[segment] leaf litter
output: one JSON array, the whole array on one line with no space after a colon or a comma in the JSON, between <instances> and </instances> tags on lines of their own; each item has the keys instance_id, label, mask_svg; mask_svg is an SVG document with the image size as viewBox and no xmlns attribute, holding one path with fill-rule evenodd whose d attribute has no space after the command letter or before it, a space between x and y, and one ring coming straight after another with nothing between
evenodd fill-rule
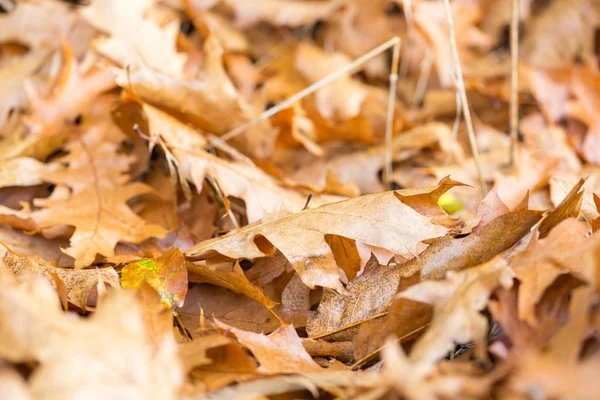
<instances>
[{"instance_id":1,"label":"leaf litter","mask_svg":"<svg viewBox=\"0 0 600 400\"><path fill-rule=\"evenodd\" d=\"M600 239L599 133L600 79L596 33L600 27L600 4L595 0L508 1L292 0L151 0L115 1L0 0L0 392L12 399L410 398L595 398L598 369Z\"/></svg>"}]
</instances>

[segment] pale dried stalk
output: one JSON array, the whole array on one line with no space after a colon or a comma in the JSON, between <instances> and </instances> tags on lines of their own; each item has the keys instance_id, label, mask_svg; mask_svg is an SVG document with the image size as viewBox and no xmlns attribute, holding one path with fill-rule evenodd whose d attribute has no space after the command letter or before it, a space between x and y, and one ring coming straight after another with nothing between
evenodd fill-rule
<instances>
[{"instance_id":1,"label":"pale dried stalk","mask_svg":"<svg viewBox=\"0 0 600 400\"><path fill-rule=\"evenodd\" d=\"M427 52L422 60L421 65L420 72L415 91L413 98L413 105L418 106L423 101L427 87L430 77L434 59L434 54L432 50L427 48Z\"/></svg>"},{"instance_id":2,"label":"pale dried stalk","mask_svg":"<svg viewBox=\"0 0 600 400\"><path fill-rule=\"evenodd\" d=\"M451 49L455 65L457 90L458 90L461 98L462 108L464 116L471 148L479 180L482 197L485 195L486 187L481 166L479 152L472 120L467 96L464 81L457 43L452 12L449 0L444 0L446 11L447 21L449 30Z\"/></svg>"},{"instance_id":3,"label":"pale dried stalk","mask_svg":"<svg viewBox=\"0 0 600 400\"><path fill-rule=\"evenodd\" d=\"M384 183L388 183L387 179L391 178L391 140L394 121L394 112L396 94L395 92L398 76L398 70L400 46L400 37L394 37L361 56L329 75L311 85L264 112L254 119L233 129L221 136L221 141L225 142L239 135L248 129L260 123L269 119L281 111L291 106L295 103L327 85L336 79L340 77L356 71L363 64L389 49L393 48L394 53L393 58L392 72L390 75L390 91L388 99L388 105L386 127L386 146L384 171L386 178Z\"/></svg>"},{"instance_id":4,"label":"pale dried stalk","mask_svg":"<svg viewBox=\"0 0 600 400\"><path fill-rule=\"evenodd\" d=\"M392 65L389 80L389 85L388 100L386 122L385 142L384 163L384 176L383 182L387 189L391 189L391 184L393 172L393 164L392 143L394 119L394 114L396 95L398 76L400 46L396 45L393 49Z\"/></svg>"},{"instance_id":5,"label":"pale dried stalk","mask_svg":"<svg viewBox=\"0 0 600 400\"><path fill-rule=\"evenodd\" d=\"M519 98L518 94L519 78L519 33L520 7L519 0L512 0L512 11L510 37L511 47L511 84L510 107L510 136L511 140L510 159L510 165L514 166L516 156L518 137L519 113Z\"/></svg>"}]
</instances>

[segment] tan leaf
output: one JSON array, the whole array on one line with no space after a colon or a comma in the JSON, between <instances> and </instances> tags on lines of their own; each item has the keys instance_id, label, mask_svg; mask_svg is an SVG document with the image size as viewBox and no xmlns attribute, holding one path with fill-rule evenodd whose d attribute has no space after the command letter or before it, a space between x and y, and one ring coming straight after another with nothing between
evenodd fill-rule
<instances>
[{"instance_id":1,"label":"tan leaf","mask_svg":"<svg viewBox=\"0 0 600 400\"><path fill-rule=\"evenodd\" d=\"M75 232L70 240L71 247L63 251L75 258L75 266L79 268L93 263L97 254L113 256L115 246L119 241L137 243L151 237L162 237L165 233L165 229L157 225L148 224L131 210L126 202L131 198L152 191L151 187L138 182L130 182L126 173L133 159L123 154L117 154L117 145L109 135L114 134L115 126L93 123L81 137L74 137L64 147L70 152L60 160L70 166L66 169L45 176L46 181L70 187L72 191L68 196L36 200L36 204L43 207L30 215L40 229L63 225L75 226Z\"/></svg>"},{"instance_id":2,"label":"tan leaf","mask_svg":"<svg viewBox=\"0 0 600 400\"><path fill-rule=\"evenodd\" d=\"M3 127L8 117L10 110L24 108L28 105L28 100L24 85L26 79L30 77L40 65L47 55L47 51L41 50L39 51L32 51L24 55L17 57L2 65L0 69L0 127ZM12 32L1 28L0 32ZM4 26L1 20L2 16L0 16L0 26Z\"/></svg>"},{"instance_id":3,"label":"tan leaf","mask_svg":"<svg viewBox=\"0 0 600 400\"><path fill-rule=\"evenodd\" d=\"M107 39L101 40L96 46L99 52L116 61L123 66L142 64L175 77L182 76L185 57L176 51L176 37L179 27L177 21L171 22L161 29L157 23L146 17L146 10L154 3L149 0L134 0L125 2L110 0L95 0L91 5L81 8L80 13L97 29L111 36Z\"/></svg>"},{"instance_id":4,"label":"tan leaf","mask_svg":"<svg viewBox=\"0 0 600 400\"><path fill-rule=\"evenodd\" d=\"M558 68L568 65L578 54L590 52L593 41L594 31L598 16L597 5L593 0L559 0L553 2L533 19L519 50L524 54L524 62L539 68Z\"/></svg>"},{"instance_id":5,"label":"tan leaf","mask_svg":"<svg viewBox=\"0 0 600 400\"><path fill-rule=\"evenodd\" d=\"M435 309L432 325L414 346L410 355L411 360L420 362L433 363L444 357L458 344L463 344L472 341L476 344L475 350L480 358L486 359L485 339L488 332L488 326L486 318L480 314L493 290L500 285L509 288L512 284L512 273L505 261L500 257L477 268L457 273L448 273L446 281L426 281L413 286L400 293L401 297L433 305Z\"/></svg>"},{"instance_id":6,"label":"tan leaf","mask_svg":"<svg viewBox=\"0 0 600 400\"><path fill-rule=\"evenodd\" d=\"M40 184L44 181L44 176L60 169L60 165L55 163L43 163L33 158L27 157L21 157L8 160L4 160L0 157L0 188L12 186L32 186Z\"/></svg>"},{"instance_id":7,"label":"tan leaf","mask_svg":"<svg viewBox=\"0 0 600 400\"><path fill-rule=\"evenodd\" d=\"M235 14L237 24L242 28L246 28L261 22L267 22L275 25L295 27L302 25L309 25L315 23L318 19L326 18L339 8L342 2L339 0L328 0L316 3L302 0L295 0L284 3L276 0L224 0L225 4L232 8Z\"/></svg>"},{"instance_id":8,"label":"tan leaf","mask_svg":"<svg viewBox=\"0 0 600 400\"><path fill-rule=\"evenodd\" d=\"M582 178L570 191L560 204L544 219L538 229L541 238L547 236L551 229L557 225L562 221L569 218L576 218L579 214L581 209L584 191L580 191L586 181Z\"/></svg>"},{"instance_id":9,"label":"tan leaf","mask_svg":"<svg viewBox=\"0 0 600 400\"><path fill-rule=\"evenodd\" d=\"M343 76L315 93L316 106L322 116L332 120L346 120L357 116L360 112L362 104L366 96L366 91L360 83L347 76ZM352 61L342 53L327 54L315 46L302 42L296 49L295 67L311 84L340 69Z\"/></svg>"},{"instance_id":10,"label":"tan leaf","mask_svg":"<svg viewBox=\"0 0 600 400\"><path fill-rule=\"evenodd\" d=\"M71 48L65 43L62 48L62 68L49 97L41 97L34 88L29 89L30 103L30 110L24 119L34 138L53 136L60 133L59 129L64 129L65 122L74 120L82 111L88 107L99 94L115 87L115 78L112 71L105 69L94 68L84 73L80 70L80 66L75 57Z\"/></svg>"},{"instance_id":11,"label":"tan leaf","mask_svg":"<svg viewBox=\"0 0 600 400\"><path fill-rule=\"evenodd\" d=\"M22 43L32 48L49 47L56 47L60 38L66 37L76 20L76 15L70 12L67 6L61 3L41 1L42 2L21 2L12 12L0 14L0 42L15 42ZM54 18L47 18L51 14Z\"/></svg>"},{"instance_id":12,"label":"tan leaf","mask_svg":"<svg viewBox=\"0 0 600 400\"><path fill-rule=\"evenodd\" d=\"M459 270L477 265L489 260L499 253L514 245L517 241L527 234L531 228L541 219L542 212L527 210L522 210L502 215L483 227L478 234L471 234L463 238L446 237L429 246L419 257L400 266L402 276L409 277L419 272L422 279L443 279L447 271Z\"/></svg>"},{"instance_id":13,"label":"tan leaf","mask_svg":"<svg viewBox=\"0 0 600 400\"><path fill-rule=\"evenodd\" d=\"M517 254L510 262L516 276L521 282L519 289L518 312L519 318L533 325L536 321L535 307L547 288L554 282L557 277L571 270L576 272L576 265L573 261L582 252L587 241L585 237L588 229L585 223L578 222L573 217L563 221L543 239L534 239L525 250Z\"/></svg>"},{"instance_id":14,"label":"tan leaf","mask_svg":"<svg viewBox=\"0 0 600 400\"><path fill-rule=\"evenodd\" d=\"M330 290L326 291L315 316L308 321L307 332L310 336L320 336L326 333L336 331L342 328L368 319L386 311L390 301L397 292L400 281L400 276L397 265L380 265L373 257L367 264L362 274L350 282L347 286L348 295L340 295Z\"/></svg>"},{"instance_id":15,"label":"tan leaf","mask_svg":"<svg viewBox=\"0 0 600 400\"><path fill-rule=\"evenodd\" d=\"M507 206L503 203L498 194L497 187L494 187L486 196L481 202L477 210L476 214L476 218L481 217L480 223L478 225L476 229L476 233L480 231L482 227L486 225L496 218L502 215L506 214L510 211Z\"/></svg>"},{"instance_id":16,"label":"tan leaf","mask_svg":"<svg viewBox=\"0 0 600 400\"><path fill-rule=\"evenodd\" d=\"M61 398L79 398L88 396L91 390L97 396L113 398L125 395L130 398L165 399L175 399L177 389L182 382L182 375L177 356L173 336L164 336L159 345L153 345L145 334L144 325L139 306L133 294L125 291L111 291L103 301L95 314L89 318L81 318L61 312L55 293L50 284L41 278L25 278L17 285L2 280L0 294L0 353L4 358L17 362L35 361L39 363L35 373L28 382L33 398L48 398L48 393ZM65 373L73 378L64 380ZM80 382L88 382L83 387Z\"/></svg>"},{"instance_id":17,"label":"tan leaf","mask_svg":"<svg viewBox=\"0 0 600 400\"><path fill-rule=\"evenodd\" d=\"M311 357L304 348L301 341L292 325L285 325L269 335L267 335L244 331L218 322L218 326L222 329L233 334L241 344L248 348L256 358L260 365L258 371L262 373L300 373L321 371L322 369Z\"/></svg>"},{"instance_id":18,"label":"tan leaf","mask_svg":"<svg viewBox=\"0 0 600 400\"><path fill-rule=\"evenodd\" d=\"M193 369L194 367L211 364L213 362L207 355L207 351L214 348L223 346L232 343L232 340L220 334L209 334L198 338L189 342L180 343L178 350L184 372L186 373Z\"/></svg>"},{"instance_id":19,"label":"tan leaf","mask_svg":"<svg viewBox=\"0 0 600 400\"><path fill-rule=\"evenodd\" d=\"M10 270L14 275L19 276L31 273L40 274L52 284L57 284L53 276L55 275L65 287L67 292L67 298L70 303L85 311L91 308L95 307L95 300L91 294L94 290L100 278L107 284L115 288L119 288L119 281L117 273L112 267L99 269L76 270L72 269L55 267L41 260L31 257L21 256L0 244L0 265Z\"/></svg>"},{"instance_id":20,"label":"tan leaf","mask_svg":"<svg viewBox=\"0 0 600 400\"><path fill-rule=\"evenodd\" d=\"M263 291L259 287L254 285L247 279L238 263L234 265L233 271L229 272L220 270L213 270L206 266L200 263L187 263L187 269L191 272L190 281L194 282L207 283L225 288L248 297L257 302L269 310L279 320L278 316L272 309L278 304L267 297Z\"/></svg>"},{"instance_id":21,"label":"tan leaf","mask_svg":"<svg viewBox=\"0 0 600 400\"><path fill-rule=\"evenodd\" d=\"M274 212L281 208L291 211L301 210L306 202L306 197L296 191L285 188L274 179L253 165L242 161L228 161L210 154L203 149L207 140L196 131L157 109L144 103L143 108L149 124L149 129L151 133L164 139L165 143L177 161L177 167L184 178L193 183L198 191L202 190L205 178L209 176L214 178L218 183L225 196L233 196L244 200L246 204L246 209L249 222L254 222L263 218L265 214ZM321 196L316 196L312 201L319 204L340 199L335 197L325 197L319 202Z\"/></svg>"},{"instance_id":22,"label":"tan leaf","mask_svg":"<svg viewBox=\"0 0 600 400\"><path fill-rule=\"evenodd\" d=\"M326 234L337 235L387 249L406 257L410 257L416 254L417 244L424 240L436 238L444 235L446 231L445 227L433 225L430 220L399 200L400 191L368 195L299 212L268 222L253 226L246 227L230 235L201 243L185 254L194 259L208 259L218 253L231 259L256 258L270 254L272 246L277 248L292 264L305 284L311 288L316 285L343 291L333 254L324 237Z\"/></svg>"}]
</instances>

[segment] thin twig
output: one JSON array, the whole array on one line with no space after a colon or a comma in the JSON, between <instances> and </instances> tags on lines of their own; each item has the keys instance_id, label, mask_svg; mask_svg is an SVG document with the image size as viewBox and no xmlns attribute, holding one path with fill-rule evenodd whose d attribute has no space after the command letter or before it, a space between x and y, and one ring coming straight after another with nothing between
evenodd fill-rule
<instances>
[{"instance_id":1,"label":"thin twig","mask_svg":"<svg viewBox=\"0 0 600 400\"><path fill-rule=\"evenodd\" d=\"M434 59L434 53L431 49L427 49L427 51L421 63L420 73L415 90L413 98L413 106L418 107L421 103L423 101L430 77Z\"/></svg>"},{"instance_id":2,"label":"thin twig","mask_svg":"<svg viewBox=\"0 0 600 400\"><path fill-rule=\"evenodd\" d=\"M519 114L519 97L518 93L519 79L519 35L520 7L519 0L512 0L512 13L510 33L511 51L511 85L510 108L510 136L511 140L510 159L510 167L514 166L516 156L518 136Z\"/></svg>"},{"instance_id":3,"label":"thin twig","mask_svg":"<svg viewBox=\"0 0 600 400\"><path fill-rule=\"evenodd\" d=\"M409 39L414 32L415 28L414 17L412 11L412 0L403 0L403 7L405 18L407 25L407 45ZM408 47L406 44L401 56L400 69L400 76L405 77L408 75L408 70L410 62L410 55L408 51L407 52Z\"/></svg>"},{"instance_id":4,"label":"thin twig","mask_svg":"<svg viewBox=\"0 0 600 400\"><path fill-rule=\"evenodd\" d=\"M389 88L386 120L384 164L384 185L389 189L391 189L391 185L393 172L393 164L392 143L393 131L396 94L397 88L400 47L398 44L393 47L393 54L391 70L389 78Z\"/></svg>"},{"instance_id":5,"label":"thin twig","mask_svg":"<svg viewBox=\"0 0 600 400\"><path fill-rule=\"evenodd\" d=\"M280 103L270 108L254 119L233 129L221 136L222 141L227 141L239 135L248 129L272 117L282 110L291 106L298 101L329 84L329 83L342 76L356 71L362 64L389 49L393 47L399 47L400 41L399 37L395 37L380 45L341 68L335 72L327 76L304 89Z\"/></svg>"},{"instance_id":6,"label":"thin twig","mask_svg":"<svg viewBox=\"0 0 600 400\"><path fill-rule=\"evenodd\" d=\"M458 49L451 7L449 0L444 0L446 11L447 21L449 30L452 53L455 65L457 89L459 91L461 98L462 108L468 133L469 140L479 180L482 197L486 195L486 186L481 166L479 152L467 97Z\"/></svg>"}]
</instances>

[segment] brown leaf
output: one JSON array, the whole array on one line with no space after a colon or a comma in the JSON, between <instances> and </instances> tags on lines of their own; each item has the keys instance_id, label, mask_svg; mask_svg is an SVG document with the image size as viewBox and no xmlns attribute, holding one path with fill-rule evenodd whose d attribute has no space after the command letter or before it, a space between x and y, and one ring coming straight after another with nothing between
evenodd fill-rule
<instances>
[{"instance_id":1,"label":"brown leaf","mask_svg":"<svg viewBox=\"0 0 600 400\"><path fill-rule=\"evenodd\" d=\"M93 316L85 319L63 313L56 299L56 294L49 283L42 278L24 277L18 285L2 280L0 294L0 353L3 358L18 362L39 362L34 379L27 381L33 397L43 397L50 391L60 398L85 397L90 389L99 396L114 397L126 394L152 399L174 399L176 390L183 380L175 349L173 336L164 336L157 347L145 335L144 324L139 306L133 294L125 291L113 291L109 293ZM68 373L73 379L62 379ZM97 376L104 376L101 381L96 380ZM89 383L84 386L80 385L83 380Z\"/></svg>"},{"instance_id":2,"label":"brown leaf","mask_svg":"<svg viewBox=\"0 0 600 400\"><path fill-rule=\"evenodd\" d=\"M474 266L490 260L497 254L509 248L529 232L532 226L540 220L542 213L537 211L523 210L502 215L483 227L478 234L471 234L463 238L446 237L429 246L419 258L410 261L400 267L402 276L407 277L419 272L422 279L443 279L447 271L455 271Z\"/></svg>"},{"instance_id":3,"label":"brown leaf","mask_svg":"<svg viewBox=\"0 0 600 400\"><path fill-rule=\"evenodd\" d=\"M267 336L230 327L221 323L217 323L220 328L235 335L237 341L249 349L256 358L261 366L257 370L262 373L301 373L321 371L322 369L310 356L304 348L301 341L292 325L288 325L284 326Z\"/></svg>"},{"instance_id":4,"label":"brown leaf","mask_svg":"<svg viewBox=\"0 0 600 400\"><path fill-rule=\"evenodd\" d=\"M568 65L578 55L592 51L589 47L593 37L594 28L598 19L597 6L593 0L578 0L574 2L569 0L558 0L553 2L533 19L519 50L524 56L524 62L539 68L558 68Z\"/></svg>"},{"instance_id":5,"label":"brown leaf","mask_svg":"<svg viewBox=\"0 0 600 400\"><path fill-rule=\"evenodd\" d=\"M314 317L308 320L307 333L312 337L327 334L369 319L386 311L390 301L397 292L400 281L397 265L380 265L373 257L367 264L362 274L350 282L346 288L348 295L340 295L331 290L326 291Z\"/></svg>"},{"instance_id":6,"label":"brown leaf","mask_svg":"<svg viewBox=\"0 0 600 400\"><path fill-rule=\"evenodd\" d=\"M309 1L297 0L284 4L275 0L225 0L224 2L233 9L237 24L243 28L247 28L260 22L267 22L275 25L295 27L302 25L309 25L315 23L318 19L326 18L339 8L341 4L341 0L328 0L314 4Z\"/></svg>"},{"instance_id":7,"label":"brown leaf","mask_svg":"<svg viewBox=\"0 0 600 400\"><path fill-rule=\"evenodd\" d=\"M55 267L40 259L22 256L14 252L0 244L0 265L8 269L16 276L26 275L32 273L39 274L46 279L56 287L60 295L61 284L66 290L66 295L69 302L82 310L94 309L96 301L93 294L100 279L106 284L116 288L120 287L118 275L112 267L97 269L78 270Z\"/></svg>"},{"instance_id":8,"label":"brown leaf","mask_svg":"<svg viewBox=\"0 0 600 400\"><path fill-rule=\"evenodd\" d=\"M486 359L485 341L488 331L487 320L479 313L485 306L488 298L497 286L510 287L512 283L512 275L509 267L502 258L498 258L477 268L457 273L450 273L445 281L424 281L401 292L399 296L405 298L433 305L435 310L432 324L423 337L418 340L411 352L411 360L420 362L433 363L442 358L458 344L471 342L475 342L475 350L479 358Z\"/></svg>"},{"instance_id":9,"label":"brown leaf","mask_svg":"<svg viewBox=\"0 0 600 400\"><path fill-rule=\"evenodd\" d=\"M238 263L235 264L231 272L219 270L214 270L201 263L192 263L188 262L187 267L191 273L189 281L203 283L207 283L225 288L234 292L244 295L260 304L266 308L279 320L278 316L272 309L278 304L267 297L263 291L259 287L254 285L247 279Z\"/></svg>"},{"instance_id":10,"label":"brown leaf","mask_svg":"<svg viewBox=\"0 0 600 400\"><path fill-rule=\"evenodd\" d=\"M202 243L186 253L191 259L208 259L219 254L231 259L256 258L270 254L272 247L277 248L292 264L305 284L311 288L317 285L343 291L333 254L324 238L325 234L334 234L390 250L402 256L410 257L416 253L417 244L422 241L442 236L447 229L432 224L429 219L403 203L398 198L399 191L369 195L298 212L272 221L253 226L249 226L227 236ZM380 235L380 229L385 229L386 235Z\"/></svg>"},{"instance_id":11,"label":"brown leaf","mask_svg":"<svg viewBox=\"0 0 600 400\"><path fill-rule=\"evenodd\" d=\"M584 192L579 190L583 187L585 180L581 179L571 190L567 196L563 200L542 222L538 229L541 238L547 236L551 229L557 225L562 221L569 218L574 218L579 215L581 208Z\"/></svg>"},{"instance_id":12,"label":"brown leaf","mask_svg":"<svg viewBox=\"0 0 600 400\"><path fill-rule=\"evenodd\" d=\"M547 288L562 274L577 270L577 264L574 262L586 247L586 242L590 242L585 237L588 229L585 224L570 218L563 221L544 238L540 240L534 238L527 248L511 259L510 263L517 277L521 282L519 289L519 295L518 314L519 318L533 325L536 321L535 312L535 307Z\"/></svg>"},{"instance_id":13,"label":"brown leaf","mask_svg":"<svg viewBox=\"0 0 600 400\"><path fill-rule=\"evenodd\" d=\"M124 155L116 155L117 145L106 140L101 126L91 127L82 137L75 137L65 146L70 153L60 160L69 164L69 168L61 172L46 175L45 180L56 184L67 185L72 188L71 194L66 196L39 200L40 209L31 214L32 218L41 229L61 225L70 225L75 227L75 232L70 240L71 246L64 251L75 259L75 266L79 268L93 263L97 253L106 256L114 256L114 247L120 241L138 243L150 237L162 237L165 233L165 229L157 225L148 224L131 210L126 202L133 197L151 192L150 186L137 182L130 182L126 172L132 159ZM108 158L112 163L105 163Z\"/></svg>"},{"instance_id":14,"label":"brown leaf","mask_svg":"<svg viewBox=\"0 0 600 400\"><path fill-rule=\"evenodd\" d=\"M179 27L177 21L172 21L163 28L146 16L146 9L152 5L152 1L138 0L124 3L120 1L108 0L94 1L91 5L81 8L81 14L93 27L111 36L94 43L100 53L116 61L122 66L135 65L142 63L152 68L176 77L181 76L185 59L184 55L177 53L176 46L176 37ZM166 58L170 62L164 62Z\"/></svg>"}]
</instances>

